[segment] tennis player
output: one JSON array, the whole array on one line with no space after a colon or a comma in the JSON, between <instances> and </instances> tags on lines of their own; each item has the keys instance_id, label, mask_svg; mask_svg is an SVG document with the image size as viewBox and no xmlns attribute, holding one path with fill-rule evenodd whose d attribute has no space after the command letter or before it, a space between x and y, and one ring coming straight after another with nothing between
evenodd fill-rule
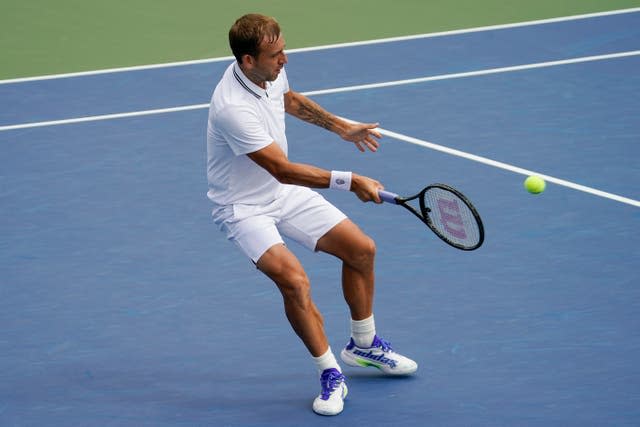
<instances>
[{"instance_id":1,"label":"tennis player","mask_svg":"<svg viewBox=\"0 0 640 427\"><path fill-rule=\"evenodd\" d=\"M284 39L278 23L273 18L250 13L238 19L229 31L230 47L236 59L227 69L213 92L208 120L207 143L208 198L213 202L213 219L223 233L276 284L283 297L285 313L293 329L310 352L320 377L321 391L313 403L313 411L323 415L336 415L342 411L347 389L345 378L325 335L322 317L311 297L310 282L300 262L284 243L282 236L286 236L312 251L322 251L342 260L342 289L351 314L351 338L340 354L344 363L351 366L375 367L389 375L407 375L416 371L417 363L394 351L389 343L376 334L373 312L375 243L338 209L310 188L332 188L354 192L361 201L379 203L378 190L384 187L376 180L350 172L325 170L311 165L290 162L287 156L288 143L285 131L285 112L335 133L361 150L377 151L380 135L375 124L352 124L334 116L306 97L290 89L284 66L287 62Z\"/></svg>"}]
</instances>

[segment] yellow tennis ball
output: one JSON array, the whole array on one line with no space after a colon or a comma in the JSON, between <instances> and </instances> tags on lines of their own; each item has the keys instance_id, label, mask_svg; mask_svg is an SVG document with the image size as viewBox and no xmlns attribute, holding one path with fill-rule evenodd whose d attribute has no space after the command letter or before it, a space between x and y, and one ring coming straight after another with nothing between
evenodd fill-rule
<instances>
[{"instance_id":1,"label":"yellow tennis ball","mask_svg":"<svg viewBox=\"0 0 640 427\"><path fill-rule=\"evenodd\" d=\"M537 194L542 193L545 189L546 185L545 181L541 178L537 176L528 176L524 182L524 186L527 191L533 194Z\"/></svg>"}]
</instances>

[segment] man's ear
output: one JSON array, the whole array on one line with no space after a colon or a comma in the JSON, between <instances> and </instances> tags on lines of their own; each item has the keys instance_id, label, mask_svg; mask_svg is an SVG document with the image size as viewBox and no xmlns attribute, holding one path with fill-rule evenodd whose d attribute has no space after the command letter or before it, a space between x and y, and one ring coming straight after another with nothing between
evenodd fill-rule
<instances>
[{"instance_id":1,"label":"man's ear","mask_svg":"<svg viewBox=\"0 0 640 427\"><path fill-rule=\"evenodd\" d=\"M255 58L248 54L246 54L241 57L243 66L244 65L253 66L255 63Z\"/></svg>"}]
</instances>

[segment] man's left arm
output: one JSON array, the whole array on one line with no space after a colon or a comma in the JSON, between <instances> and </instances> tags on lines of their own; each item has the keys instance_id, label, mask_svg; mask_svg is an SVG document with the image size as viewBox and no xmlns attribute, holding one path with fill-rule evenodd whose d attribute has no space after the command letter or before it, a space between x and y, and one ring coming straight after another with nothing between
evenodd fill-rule
<instances>
[{"instance_id":1,"label":"man's left arm","mask_svg":"<svg viewBox=\"0 0 640 427\"><path fill-rule=\"evenodd\" d=\"M366 147L371 151L375 152L379 145L377 139L381 138L381 134L376 130L378 123L354 123L348 122L328 112L312 100L301 94L291 90L284 95L285 107L286 112L300 119L338 134L344 140L354 143L360 151L364 152Z\"/></svg>"}]
</instances>

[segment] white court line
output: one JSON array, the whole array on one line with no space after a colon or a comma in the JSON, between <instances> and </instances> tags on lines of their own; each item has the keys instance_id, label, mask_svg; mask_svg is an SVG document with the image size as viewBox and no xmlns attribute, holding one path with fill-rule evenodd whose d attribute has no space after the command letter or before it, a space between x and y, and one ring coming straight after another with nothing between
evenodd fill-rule
<instances>
[{"instance_id":1,"label":"white court line","mask_svg":"<svg viewBox=\"0 0 640 427\"><path fill-rule=\"evenodd\" d=\"M608 11L553 18L487 26L405 36L385 38L354 42L334 44L292 49L288 49L287 53L296 53L330 49L352 47L429 38L505 29L548 24L623 14L640 12L640 7ZM69 78L114 73L154 69L185 66L233 60L233 56L222 57L144 65L78 72L38 76L0 80L0 85L44 80Z\"/></svg>"},{"instance_id":2,"label":"white court line","mask_svg":"<svg viewBox=\"0 0 640 427\"><path fill-rule=\"evenodd\" d=\"M392 138L448 154L477 162L526 176L535 175L539 176L549 182L583 192L638 207L640 207L640 201L610 193L561 179L538 172L522 168L480 156L472 154L433 143L384 129L378 129L382 134Z\"/></svg>"},{"instance_id":3,"label":"white court line","mask_svg":"<svg viewBox=\"0 0 640 427\"><path fill-rule=\"evenodd\" d=\"M607 54L528 64L479 70L467 72L447 74L418 78L376 83L302 92L307 96L313 96L346 92L373 89L442 80L486 75L519 71L549 67L621 58L640 55L640 50ZM133 117L167 113L208 108L209 103L157 109L73 118L49 121L35 122L0 126L0 131L6 131L86 122Z\"/></svg>"},{"instance_id":4,"label":"white court line","mask_svg":"<svg viewBox=\"0 0 640 427\"><path fill-rule=\"evenodd\" d=\"M467 72L455 73L402 80L353 86L323 90L310 91L305 93L308 96L372 89L433 81L486 75L518 71L581 63L613 59L640 55L640 50L634 51L630 51L607 54L592 56L573 58L561 60L527 64L495 68Z\"/></svg>"},{"instance_id":5,"label":"white court line","mask_svg":"<svg viewBox=\"0 0 640 427\"><path fill-rule=\"evenodd\" d=\"M0 126L0 131L4 131L42 127L63 125L108 120L144 116L168 113L209 108L209 103L205 104L198 104L175 107L147 110L119 113L91 116L79 117L75 118L38 122L27 123L14 125Z\"/></svg>"},{"instance_id":6,"label":"white court line","mask_svg":"<svg viewBox=\"0 0 640 427\"><path fill-rule=\"evenodd\" d=\"M634 206L640 208L640 201L610 193L533 171L429 142L384 129L379 129L382 134L398 140L422 146L431 149L523 175L537 175L549 182L594 195ZM391 82L304 92L308 96L362 90L440 80L509 72L538 68L625 57L640 55L640 51L630 51L611 54L570 59L474 71L473 72L457 73ZM58 125L152 115L209 108L209 103L141 111L84 117L70 119L5 126L0 127L1 131Z\"/></svg>"}]
</instances>

